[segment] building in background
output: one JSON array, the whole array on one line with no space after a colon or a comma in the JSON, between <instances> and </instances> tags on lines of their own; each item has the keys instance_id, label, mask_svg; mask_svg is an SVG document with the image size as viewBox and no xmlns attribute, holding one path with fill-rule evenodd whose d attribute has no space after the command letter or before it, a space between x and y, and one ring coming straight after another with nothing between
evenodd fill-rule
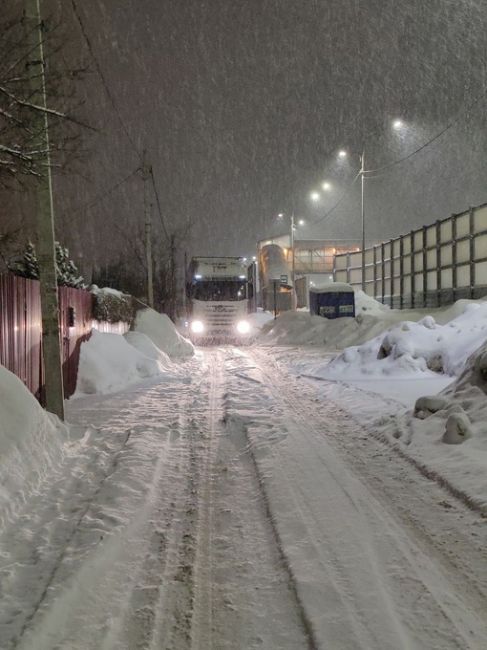
<instances>
[{"instance_id":1,"label":"building in background","mask_svg":"<svg viewBox=\"0 0 487 650\"><path fill-rule=\"evenodd\" d=\"M334 255L360 251L360 240L342 239L294 239L295 279L297 303L297 307L308 307L309 288L315 286L333 282ZM277 280L279 289L276 296L278 311L283 311L292 307L292 253L290 236L288 234L259 241L257 245L258 253L259 305L271 312L274 308L274 298Z\"/></svg>"}]
</instances>

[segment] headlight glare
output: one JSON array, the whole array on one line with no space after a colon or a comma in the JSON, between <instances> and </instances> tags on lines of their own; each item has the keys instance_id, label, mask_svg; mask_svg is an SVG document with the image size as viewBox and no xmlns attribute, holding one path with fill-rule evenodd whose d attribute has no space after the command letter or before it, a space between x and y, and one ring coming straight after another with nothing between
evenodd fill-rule
<instances>
[{"instance_id":1,"label":"headlight glare","mask_svg":"<svg viewBox=\"0 0 487 650\"><path fill-rule=\"evenodd\" d=\"M191 322L191 331L196 334L199 334L204 332L205 328L203 321L195 320Z\"/></svg>"},{"instance_id":2,"label":"headlight glare","mask_svg":"<svg viewBox=\"0 0 487 650\"><path fill-rule=\"evenodd\" d=\"M243 320L242 320L237 323L237 324L236 328L239 334L248 334L250 330L250 325L247 321Z\"/></svg>"}]
</instances>

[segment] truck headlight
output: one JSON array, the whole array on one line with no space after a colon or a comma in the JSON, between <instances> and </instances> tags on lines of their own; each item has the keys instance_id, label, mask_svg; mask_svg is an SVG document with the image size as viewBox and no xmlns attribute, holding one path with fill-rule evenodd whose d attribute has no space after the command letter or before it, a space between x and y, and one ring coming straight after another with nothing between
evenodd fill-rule
<instances>
[{"instance_id":1,"label":"truck headlight","mask_svg":"<svg viewBox=\"0 0 487 650\"><path fill-rule=\"evenodd\" d=\"M202 321L196 320L191 322L191 331L196 334L200 334L200 333L204 332L205 328L204 324Z\"/></svg>"},{"instance_id":2,"label":"truck headlight","mask_svg":"<svg viewBox=\"0 0 487 650\"><path fill-rule=\"evenodd\" d=\"M242 320L237 323L237 324L236 328L239 334L248 334L250 330L250 325L247 321L243 320Z\"/></svg>"}]
</instances>

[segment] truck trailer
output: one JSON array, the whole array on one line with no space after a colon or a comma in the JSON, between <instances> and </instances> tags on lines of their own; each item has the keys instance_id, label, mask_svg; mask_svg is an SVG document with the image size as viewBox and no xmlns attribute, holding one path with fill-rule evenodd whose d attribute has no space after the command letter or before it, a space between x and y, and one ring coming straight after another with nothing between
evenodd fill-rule
<instances>
[{"instance_id":1,"label":"truck trailer","mask_svg":"<svg viewBox=\"0 0 487 650\"><path fill-rule=\"evenodd\" d=\"M193 257L189 267L186 286L187 290L188 322L191 339L195 342L230 340L238 342L248 341L251 334L251 327L248 317L254 303L254 265L248 265L243 257Z\"/></svg>"}]
</instances>

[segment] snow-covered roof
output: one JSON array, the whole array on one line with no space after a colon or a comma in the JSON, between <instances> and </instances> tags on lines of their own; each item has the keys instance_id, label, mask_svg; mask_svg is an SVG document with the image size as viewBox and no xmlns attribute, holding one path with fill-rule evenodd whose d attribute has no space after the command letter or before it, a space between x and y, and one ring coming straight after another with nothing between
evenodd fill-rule
<instances>
[{"instance_id":1,"label":"snow-covered roof","mask_svg":"<svg viewBox=\"0 0 487 650\"><path fill-rule=\"evenodd\" d=\"M341 282L331 282L318 286L314 286L310 287L310 292L323 293L341 293L348 292L353 293L354 289L351 285Z\"/></svg>"}]
</instances>

